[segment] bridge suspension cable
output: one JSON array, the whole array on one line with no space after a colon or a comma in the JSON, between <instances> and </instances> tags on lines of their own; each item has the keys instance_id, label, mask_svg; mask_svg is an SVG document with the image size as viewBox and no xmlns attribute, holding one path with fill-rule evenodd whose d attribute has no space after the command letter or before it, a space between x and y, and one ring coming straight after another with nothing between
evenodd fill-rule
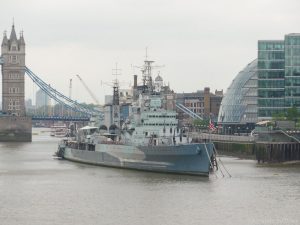
<instances>
[{"instance_id":1,"label":"bridge suspension cable","mask_svg":"<svg viewBox=\"0 0 300 225\"><path fill-rule=\"evenodd\" d=\"M56 90L46 83L35 74L27 67L25 67L25 71L27 75L31 78L31 80L39 86L46 94L57 102L74 111L77 112L90 116L99 116L103 119L103 112L102 112L98 110L89 108L86 106L75 101Z\"/></svg>"},{"instance_id":2,"label":"bridge suspension cable","mask_svg":"<svg viewBox=\"0 0 300 225\"><path fill-rule=\"evenodd\" d=\"M176 107L181 110L188 115L194 119L198 119L202 120L204 119L197 114L188 108L183 105L179 103L176 103Z\"/></svg>"}]
</instances>

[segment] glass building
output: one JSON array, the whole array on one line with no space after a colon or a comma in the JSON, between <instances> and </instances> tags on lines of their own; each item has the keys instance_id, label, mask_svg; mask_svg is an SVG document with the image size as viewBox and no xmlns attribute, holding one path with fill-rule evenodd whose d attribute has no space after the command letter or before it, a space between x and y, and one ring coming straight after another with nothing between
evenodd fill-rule
<instances>
[{"instance_id":1,"label":"glass building","mask_svg":"<svg viewBox=\"0 0 300 225\"><path fill-rule=\"evenodd\" d=\"M221 103L218 119L218 123L223 127L223 131L228 134L238 133L243 132L249 132L253 129L255 124L257 121L257 60L254 60L245 67L235 78L227 90L225 95Z\"/></svg>"},{"instance_id":2,"label":"glass building","mask_svg":"<svg viewBox=\"0 0 300 225\"><path fill-rule=\"evenodd\" d=\"M300 110L300 34L289 34L285 36L284 40L278 40L258 41L258 64L257 68L258 84L258 117L261 119L268 119L279 113L284 113L286 109L295 106Z\"/></svg>"},{"instance_id":3,"label":"glass building","mask_svg":"<svg viewBox=\"0 0 300 225\"><path fill-rule=\"evenodd\" d=\"M258 41L258 65L257 69L258 81L258 117L272 117L272 114L277 113L284 112L284 99L285 95L284 82L284 69L285 65L284 54L284 41Z\"/></svg>"},{"instance_id":4,"label":"glass building","mask_svg":"<svg viewBox=\"0 0 300 225\"><path fill-rule=\"evenodd\" d=\"M296 106L299 111L300 107L300 34L290 34L285 36L285 106L287 107L291 107Z\"/></svg>"},{"instance_id":5,"label":"glass building","mask_svg":"<svg viewBox=\"0 0 300 225\"><path fill-rule=\"evenodd\" d=\"M227 90L221 104L219 113L218 122L225 129L225 133L235 133L249 130L253 128L255 124L260 120L270 119L274 114L286 112L286 109L296 106L300 112L300 34L289 34L284 36L284 40L264 40L258 41L258 58L246 66L235 78Z\"/></svg>"}]
</instances>

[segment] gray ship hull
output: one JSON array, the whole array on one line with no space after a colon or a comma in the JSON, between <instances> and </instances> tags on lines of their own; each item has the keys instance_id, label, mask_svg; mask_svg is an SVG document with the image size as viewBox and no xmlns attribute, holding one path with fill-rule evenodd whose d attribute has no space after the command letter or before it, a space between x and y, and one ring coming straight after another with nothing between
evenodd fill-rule
<instances>
[{"instance_id":1,"label":"gray ship hull","mask_svg":"<svg viewBox=\"0 0 300 225\"><path fill-rule=\"evenodd\" d=\"M60 145L60 149L62 157L68 160L84 163L96 165L131 169L148 171L170 173L198 175L208 176L211 165L211 159L213 155L213 147L211 143L196 143L194 144L168 146L137 146L139 147L125 145L111 144L97 144L94 150L87 150L88 146L83 150L69 146Z\"/></svg>"}]
</instances>

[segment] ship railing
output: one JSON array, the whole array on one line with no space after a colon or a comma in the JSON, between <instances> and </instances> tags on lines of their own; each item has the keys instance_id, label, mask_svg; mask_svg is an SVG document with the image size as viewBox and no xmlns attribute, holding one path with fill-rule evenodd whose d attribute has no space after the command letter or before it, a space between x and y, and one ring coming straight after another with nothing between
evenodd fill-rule
<instances>
[{"instance_id":1,"label":"ship railing","mask_svg":"<svg viewBox=\"0 0 300 225\"><path fill-rule=\"evenodd\" d=\"M101 141L100 144L107 144L120 145L124 145L124 142L118 141Z\"/></svg>"}]
</instances>

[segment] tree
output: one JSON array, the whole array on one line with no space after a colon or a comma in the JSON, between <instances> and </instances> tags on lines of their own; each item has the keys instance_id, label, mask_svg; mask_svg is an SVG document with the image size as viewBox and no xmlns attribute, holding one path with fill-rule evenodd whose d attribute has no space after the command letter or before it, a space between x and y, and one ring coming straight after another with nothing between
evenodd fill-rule
<instances>
[{"instance_id":1,"label":"tree","mask_svg":"<svg viewBox=\"0 0 300 225\"><path fill-rule=\"evenodd\" d=\"M298 118L300 117L300 113L298 112L297 107L294 106L294 107L288 109L287 112L287 119L293 121L297 122Z\"/></svg>"},{"instance_id":2,"label":"tree","mask_svg":"<svg viewBox=\"0 0 300 225\"><path fill-rule=\"evenodd\" d=\"M208 120L194 119L193 122L193 126L199 127L206 128L208 127L209 121Z\"/></svg>"},{"instance_id":3,"label":"tree","mask_svg":"<svg viewBox=\"0 0 300 225\"><path fill-rule=\"evenodd\" d=\"M272 119L276 121L281 121L286 120L286 116L284 112L280 112L282 113L275 113L272 115Z\"/></svg>"}]
</instances>

